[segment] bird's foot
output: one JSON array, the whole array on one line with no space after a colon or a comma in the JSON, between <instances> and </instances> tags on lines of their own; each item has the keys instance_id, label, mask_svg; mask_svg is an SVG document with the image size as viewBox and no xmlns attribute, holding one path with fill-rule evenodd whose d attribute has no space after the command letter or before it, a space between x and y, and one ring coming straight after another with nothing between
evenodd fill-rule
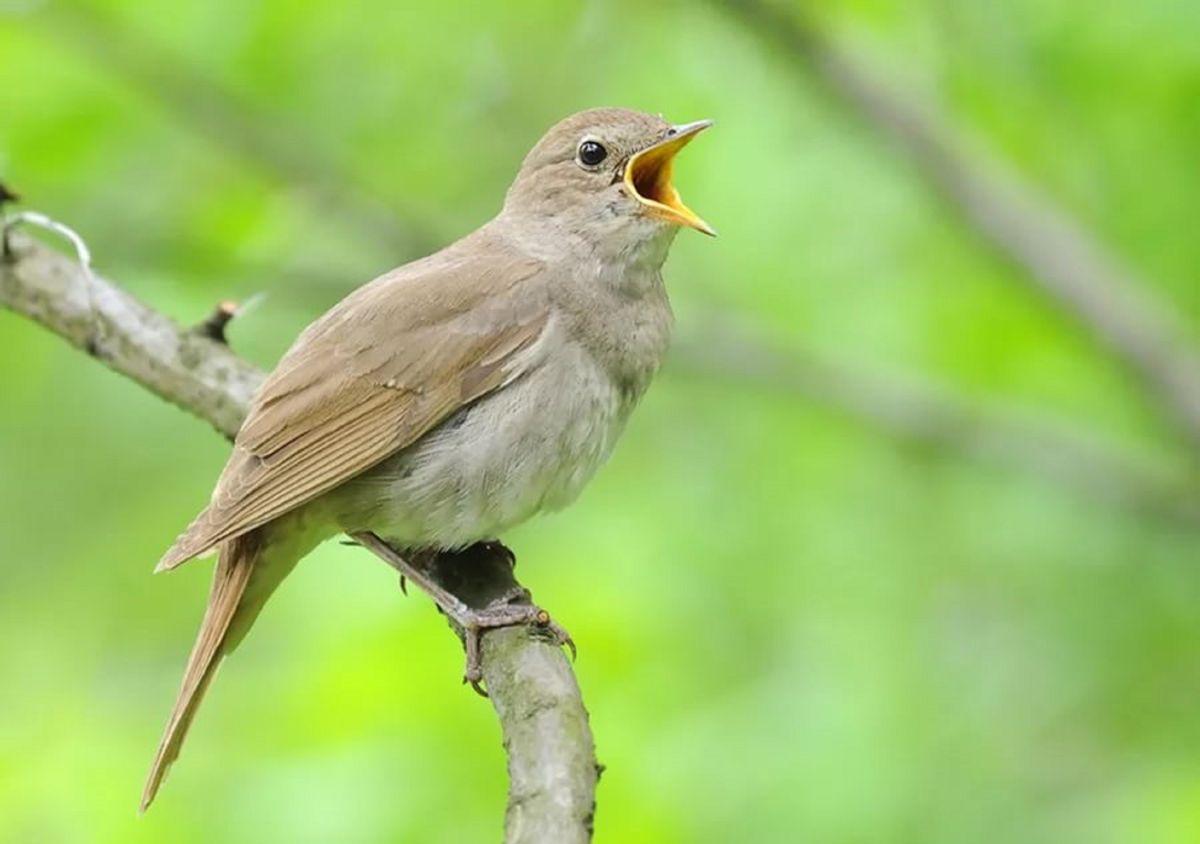
<instances>
[{"instance_id":1,"label":"bird's foot","mask_svg":"<svg viewBox=\"0 0 1200 844\"><path fill-rule=\"evenodd\" d=\"M471 685L476 692L486 697L487 693L481 684L483 679L482 664L482 635L489 630L514 626L527 626L543 632L548 639L558 646L566 646L574 659L577 654L575 643L567 631L552 619L545 610L531 603L501 604L478 609L463 606L452 608L438 606L461 630L466 652L466 659L463 682ZM527 600L528 592L521 596Z\"/></svg>"},{"instance_id":2,"label":"bird's foot","mask_svg":"<svg viewBox=\"0 0 1200 844\"><path fill-rule=\"evenodd\" d=\"M352 535L354 540L383 559L401 574L402 589L406 579L425 591L461 634L466 652L466 663L463 681L486 697L482 684L482 637L485 632L503 627L526 626L542 631L549 640L570 650L573 660L576 655L576 647L568 632L555 622L545 610L532 603L530 593L513 578L514 555L499 542L481 543L458 552L423 551L411 555L411 560L373 533L361 532Z\"/></svg>"}]
</instances>

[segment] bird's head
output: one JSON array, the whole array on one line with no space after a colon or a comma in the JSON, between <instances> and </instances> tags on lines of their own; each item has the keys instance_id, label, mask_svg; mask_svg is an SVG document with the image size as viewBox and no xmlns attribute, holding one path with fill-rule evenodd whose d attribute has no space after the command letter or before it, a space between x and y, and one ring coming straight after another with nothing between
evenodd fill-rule
<instances>
[{"instance_id":1,"label":"bird's head","mask_svg":"<svg viewBox=\"0 0 1200 844\"><path fill-rule=\"evenodd\" d=\"M683 203L671 180L674 158L696 135L713 124L708 120L674 126L659 117L625 109L601 108L578 113L555 124L529 152L505 200L505 214L526 222L552 226L554 230L592 244L602 242L619 249L631 248L640 242L662 238L683 225L714 236L716 231Z\"/></svg>"}]
</instances>

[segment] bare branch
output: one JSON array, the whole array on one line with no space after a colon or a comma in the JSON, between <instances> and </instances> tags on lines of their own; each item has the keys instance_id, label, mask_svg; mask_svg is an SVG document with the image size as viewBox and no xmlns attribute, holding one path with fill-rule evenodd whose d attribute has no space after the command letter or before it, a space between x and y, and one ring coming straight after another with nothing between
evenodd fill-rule
<instances>
[{"instance_id":1,"label":"bare branch","mask_svg":"<svg viewBox=\"0 0 1200 844\"><path fill-rule=\"evenodd\" d=\"M92 289L94 284L90 250L83 238L71 228L45 215L35 211L25 211L6 217L2 215L2 206L5 201L17 199L0 184L0 253L0 257L6 258L10 256L10 233L18 226L24 224L35 226L51 232L69 241L75 250L78 262L83 272L85 291L87 298L89 312L94 314L95 306ZM95 353L99 343L99 334L97 326L93 325L93 331L87 346L89 353Z\"/></svg>"},{"instance_id":2,"label":"bare branch","mask_svg":"<svg viewBox=\"0 0 1200 844\"><path fill-rule=\"evenodd\" d=\"M1070 215L1011 174L1002 175L999 165L972 154L931 108L915 103L871 73L869 68L831 40L800 11L761 0L713 0L736 15L765 40L776 43L865 120L894 141L914 161L936 189L1004 257L1023 269L1030 281L1052 297L1063 310L1088 327L1098 340L1137 374L1196 447L1200 447L1200 358L1170 307L1157 299L1151 286L1128 270Z\"/></svg>"},{"instance_id":3,"label":"bare branch","mask_svg":"<svg viewBox=\"0 0 1200 844\"><path fill-rule=\"evenodd\" d=\"M261 382L263 374L225 347L197 333L190 332L97 276L92 278L90 302L88 278L77 263L25 237L10 235L12 253L0 268L0 304L33 319L77 347L156 394L208 422L230 439L239 427L253 392ZM92 344L97 328L105 340L101 347Z\"/></svg>"},{"instance_id":4,"label":"bare branch","mask_svg":"<svg viewBox=\"0 0 1200 844\"><path fill-rule=\"evenodd\" d=\"M10 251L0 263L0 305L29 317L152 392L204 420L232 439L264 374L219 343L197 331L188 331L99 277L93 276L94 302L88 302L88 270L28 238L12 234ZM522 627L492 631L483 638L483 676L502 729L510 779L505 841L511 844L582 844L590 840L597 769L586 710L569 663L560 648L540 638L537 631ZM498 562L484 554L464 561L462 551L448 570L473 572L471 603L510 594L514 581L509 560ZM89 344L96 324L103 328L105 341L98 349ZM443 582L442 586L457 593L457 585Z\"/></svg>"}]
</instances>

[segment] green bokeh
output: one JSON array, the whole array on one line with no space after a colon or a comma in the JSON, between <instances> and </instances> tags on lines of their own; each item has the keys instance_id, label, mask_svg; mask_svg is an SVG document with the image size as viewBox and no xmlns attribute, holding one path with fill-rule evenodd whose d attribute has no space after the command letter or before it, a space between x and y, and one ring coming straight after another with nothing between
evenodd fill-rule
<instances>
[{"instance_id":1,"label":"green bokeh","mask_svg":"<svg viewBox=\"0 0 1200 844\"><path fill-rule=\"evenodd\" d=\"M694 338L715 312L791 351L813 351L884 373L919 373L973 398L1035 407L1181 467L1187 453L1136 381L935 196L914 166L787 55L711 3L435 3L0 2L0 174L33 207L71 224L89 240L99 270L182 322L198 322L219 299L268 295L230 331L235 348L267 367L306 323L353 286L412 256L413 243L378 220L420 220L416 242L430 248L487 220L526 149L559 116L609 103L720 123L681 157L677 180L689 202L722 232L718 241L681 233L666 271L684 335ZM573 509L512 533L524 580L580 642L578 669L606 772L599 791L598 842L1197 842L1200 828L1200 532L1053 488L1035 473L907 445L795 395L697 375L672 363L649 394L612 461ZM152 579L152 563L204 501L228 449L210 430L13 315L0 312L0 840L16 842L450 842L498 840L506 782L492 710L458 683L462 655L426 599L401 597L392 573L362 552L329 543L301 565L223 672L157 805L138 819L136 800L206 597L207 563ZM940 104L975 150L1036 186L1106 241L1194 326L1200 319L1200 5L1180 0L1117 4L861 0L819 6L820 23L898 90ZM364 221L327 187L372 209Z\"/></svg>"}]
</instances>

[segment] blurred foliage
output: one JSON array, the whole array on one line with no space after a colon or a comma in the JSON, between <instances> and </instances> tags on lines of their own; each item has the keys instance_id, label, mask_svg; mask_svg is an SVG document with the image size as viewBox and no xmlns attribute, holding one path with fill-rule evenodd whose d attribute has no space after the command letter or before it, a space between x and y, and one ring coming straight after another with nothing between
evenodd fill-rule
<instances>
[{"instance_id":1,"label":"blurred foliage","mask_svg":"<svg viewBox=\"0 0 1200 844\"><path fill-rule=\"evenodd\" d=\"M778 49L768 47L715 4L634 2L240 3L0 0L0 173L27 201L85 234L101 271L183 322L198 322L220 298L269 295L230 330L234 346L266 367L301 327L356 284L488 219L526 149L554 119L587 106L615 103L720 124L681 157L677 180L689 203L722 231L717 241L682 233L667 268L682 333L695 334L698 315L721 312L781 344L889 371L918 371L966 393L1044 408L1184 466L1189 459L1135 383L931 193L911 166ZM573 509L513 533L523 579L581 643L578 669L606 772L599 791L598 841L1194 842L1200 839L1200 567L1196 531L1082 501L1017 471L904 445L793 396L690 376L668 366L608 467ZM0 319L0 840L18 842L496 841L504 802L503 758L491 709L458 684L459 648L424 597L402 598L393 574L363 552L329 543L302 565L223 672L157 805L139 820L135 803L206 597L207 563L152 579L151 564L205 500L228 446L200 424L9 313ZM965 135L1072 211L1151 279L1194 326L1200 316L1200 168L1200 5L1179 0L1116 4L850 0L818 6L821 23L896 86L942 103Z\"/></svg>"}]
</instances>

